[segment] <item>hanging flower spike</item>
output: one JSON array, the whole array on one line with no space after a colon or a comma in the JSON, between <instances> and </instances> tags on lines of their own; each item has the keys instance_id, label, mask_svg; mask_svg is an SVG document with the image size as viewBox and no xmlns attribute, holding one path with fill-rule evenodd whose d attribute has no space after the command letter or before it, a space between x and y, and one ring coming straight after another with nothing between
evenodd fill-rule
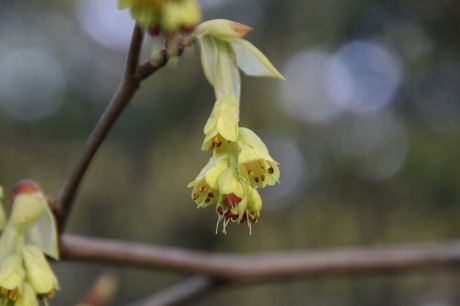
<instances>
[{"instance_id":1,"label":"hanging flower spike","mask_svg":"<svg viewBox=\"0 0 460 306\"><path fill-rule=\"evenodd\" d=\"M229 165L228 156L224 155L218 156L212 156L208 163L201 171L195 180L189 183L187 187L193 187L192 195L192 199L196 202L198 208L201 207L205 207L209 205L216 204L219 198L220 194L218 186L218 179L220 175Z\"/></svg>"},{"instance_id":2,"label":"hanging flower spike","mask_svg":"<svg viewBox=\"0 0 460 306\"><path fill-rule=\"evenodd\" d=\"M212 150L219 147L223 144L236 141L238 137L239 106L239 104L233 95L225 95L217 99L211 114L204 128L204 132L206 135L202 147L202 151Z\"/></svg>"},{"instance_id":3,"label":"hanging flower spike","mask_svg":"<svg viewBox=\"0 0 460 306\"><path fill-rule=\"evenodd\" d=\"M240 175L252 185L256 187L264 187L267 185L274 185L279 179L280 173L277 162L273 160L269 153L267 148L260 138L252 131L246 128L239 128L238 148L239 152L238 158Z\"/></svg>"},{"instance_id":4,"label":"hanging flower spike","mask_svg":"<svg viewBox=\"0 0 460 306\"><path fill-rule=\"evenodd\" d=\"M155 34L162 32L166 34L173 34L183 30L186 31L190 31L201 20L201 11L197 1L193 0L119 0L118 5L119 10L129 8L132 18L143 28Z\"/></svg>"},{"instance_id":5,"label":"hanging flower spike","mask_svg":"<svg viewBox=\"0 0 460 306\"><path fill-rule=\"evenodd\" d=\"M226 228L229 222L242 223L247 221L251 234L251 224L257 222L262 204L261 198L256 188L275 184L279 178L279 167L269 154L265 145L253 132L238 127L239 117L239 106L241 82L239 68L249 75L270 77L283 79L282 76L259 50L242 38L253 28L234 22L221 19L202 23L195 29L192 38L200 43L202 67L206 77L213 86L217 99L211 114L204 128L205 137L202 147L203 151L213 150L213 159L217 156L227 156L228 164L226 168L222 167L213 177L213 185L217 181L217 188L211 185L204 176L208 166L204 168L195 181L188 185L195 188L191 196L197 203L199 207L215 203L218 217L216 233L220 222L224 223L222 233L226 233ZM211 199L206 195L206 189L213 187L212 196L218 192L219 196Z\"/></svg>"},{"instance_id":6,"label":"hanging flower spike","mask_svg":"<svg viewBox=\"0 0 460 306\"><path fill-rule=\"evenodd\" d=\"M26 279L27 281L39 297L53 297L55 290L59 289L58 281L50 267L45 257L39 248L33 245L26 245L23 249L23 255L24 265L26 273Z\"/></svg>"},{"instance_id":7,"label":"hanging flower spike","mask_svg":"<svg viewBox=\"0 0 460 306\"><path fill-rule=\"evenodd\" d=\"M17 255L11 255L2 262L0 270L0 301L2 306L7 301L17 301L18 295L22 294L23 288L23 283L25 275L24 269L22 268L21 257Z\"/></svg>"}]
</instances>

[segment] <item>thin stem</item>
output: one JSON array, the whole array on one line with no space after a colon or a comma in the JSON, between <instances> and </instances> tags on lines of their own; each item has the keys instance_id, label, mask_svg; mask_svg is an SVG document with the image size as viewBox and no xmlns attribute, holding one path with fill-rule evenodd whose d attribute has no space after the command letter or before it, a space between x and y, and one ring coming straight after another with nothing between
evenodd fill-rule
<instances>
[{"instance_id":1,"label":"thin stem","mask_svg":"<svg viewBox=\"0 0 460 306\"><path fill-rule=\"evenodd\" d=\"M139 86L140 80L135 77L135 74L139 59L144 33L138 26L135 26L132 37L125 68L124 75L120 84L111 100L86 142L79 156L58 197L57 202L60 206L58 218L58 228L61 233L70 213L73 201L77 191L86 172L97 151L111 128L118 118L121 113L132 97Z\"/></svg>"},{"instance_id":2,"label":"thin stem","mask_svg":"<svg viewBox=\"0 0 460 306\"><path fill-rule=\"evenodd\" d=\"M86 142L70 174L66 180L57 200L52 201L53 207L57 216L59 232L62 232L71 210L74 199L85 174L97 151L116 121L139 87L142 81L167 64L169 59L169 53L174 51L174 55L180 56L186 47L192 43L190 39L185 38L178 36L175 45L175 49L172 50L166 46L161 49L157 62L153 63L150 59L139 65L139 61L144 32L136 25L133 32L123 77L121 82L112 98Z\"/></svg>"},{"instance_id":3,"label":"thin stem","mask_svg":"<svg viewBox=\"0 0 460 306\"><path fill-rule=\"evenodd\" d=\"M153 246L137 243L65 235L62 240L61 253L63 259L83 261L92 261L122 265L126 265L173 271L206 275L215 279L236 283L263 282L288 278L338 274L351 272L358 273L369 273L387 271L401 271L422 268L459 265L460 259L460 241L429 244L413 244L383 247L347 249L323 251L306 251L302 250L287 252L241 255L219 254L186 250L177 248Z\"/></svg>"}]
</instances>

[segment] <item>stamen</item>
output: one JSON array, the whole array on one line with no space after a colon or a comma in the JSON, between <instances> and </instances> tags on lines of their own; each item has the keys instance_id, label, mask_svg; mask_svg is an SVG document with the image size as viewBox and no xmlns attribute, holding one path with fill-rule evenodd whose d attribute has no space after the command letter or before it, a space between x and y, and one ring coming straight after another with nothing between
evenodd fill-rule
<instances>
[{"instance_id":1,"label":"stamen","mask_svg":"<svg viewBox=\"0 0 460 306\"><path fill-rule=\"evenodd\" d=\"M231 201L234 203L238 203L242 201L243 200L234 194L232 194L231 197Z\"/></svg>"},{"instance_id":2,"label":"stamen","mask_svg":"<svg viewBox=\"0 0 460 306\"><path fill-rule=\"evenodd\" d=\"M233 202L232 201L231 197L227 195L225 196L224 197L224 202L226 205L230 207Z\"/></svg>"},{"instance_id":3,"label":"stamen","mask_svg":"<svg viewBox=\"0 0 460 306\"><path fill-rule=\"evenodd\" d=\"M199 191L201 192L204 192L206 190L206 186L204 185L203 185L199 187Z\"/></svg>"},{"instance_id":4,"label":"stamen","mask_svg":"<svg viewBox=\"0 0 460 306\"><path fill-rule=\"evenodd\" d=\"M198 193L194 193L193 196L193 200L197 200L199 198L199 194Z\"/></svg>"},{"instance_id":5,"label":"stamen","mask_svg":"<svg viewBox=\"0 0 460 306\"><path fill-rule=\"evenodd\" d=\"M256 215L252 213L250 213L249 216L250 220L254 223L258 223L256 222L258 221Z\"/></svg>"},{"instance_id":6,"label":"stamen","mask_svg":"<svg viewBox=\"0 0 460 306\"><path fill-rule=\"evenodd\" d=\"M248 175L251 175L249 176L254 177L254 174L252 170L248 170Z\"/></svg>"},{"instance_id":7,"label":"stamen","mask_svg":"<svg viewBox=\"0 0 460 306\"><path fill-rule=\"evenodd\" d=\"M213 198L214 196L213 192L209 192L207 196L210 198Z\"/></svg>"},{"instance_id":8,"label":"stamen","mask_svg":"<svg viewBox=\"0 0 460 306\"><path fill-rule=\"evenodd\" d=\"M265 169L261 161L259 159L257 162L262 173L265 173Z\"/></svg>"},{"instance_id":9,"label":"stamen","mask_svg":"<svg viewBox=\"0 0 460 306\"><path fill-rule=\"evenodd\" d=\"M205 199L205 203L210 203L211 199L209 197Z\"/></svg>"},{"instance_id":10,"label":"stamen","mask_svg":"<svg viewBox=\"0 0 460 306\"><path fill-rule=\"evenodd\" d=\"M262 173L261 178L262 179L260 180L265 181L265 177Z\"/></svg>"},{"instance_id":11,"label":"stamen","mask_svg":"<svg viewBox=\"0 0 460 306\"><path fill-rule=\"evenodd\" d=\"M217 210L218 213L222 215L223 215L223 211L222 207L218 207Z\"/></svg>"},{"instance_id":12,"label":"stamen","mask_svg":"<svg viewBox=\"0 0 460 306\"><path fill-rule=\"evenodd\" d=\"M268 171L271 175L272 174L274 173L274 169L268 160L267 163L268 163L270 167L269 166Z\"/></svg>"},{"instance_id":13,"label":"stamen","mask_svg":"<svg viewBox=\"0 0 460 306\"><path fill-rule=\"evenodd\" d=\"M254 178L254 179L257 184L259 182L259 178L257 177Z\"/></svg>"},{"instance_id":14,"label":"stamen","mask_svg":"<svg viewBox=\"0 0 460 306\"><path fill-rule=\"evenodd\" d=\"M16 289L8 291L7 298L7 299L11 300L16 301L17 297L17 290Z\"/></svg>"}]
</instances>

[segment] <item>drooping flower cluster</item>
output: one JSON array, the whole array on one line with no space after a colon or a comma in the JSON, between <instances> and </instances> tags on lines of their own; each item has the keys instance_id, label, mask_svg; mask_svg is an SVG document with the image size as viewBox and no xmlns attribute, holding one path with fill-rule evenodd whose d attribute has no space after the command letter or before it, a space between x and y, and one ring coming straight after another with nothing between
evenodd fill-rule
<instances>
[{"instance_id":1,"label":"drooping flower cluster","mask_svg":"<svg viewBox=\"0 0 460 306\"><path fill-rule=\"evenodd\" d=\"M192 30L201 18L201 11L196 0L119 0L118 7L121 9L129 8L133 19L143 28L154 34L164 33L165 34L173 34L182 31L187 31Z\"/></svg>"},{"instance_id":2,"label":"drooping flower cluster","mask_svg":"<svg viewBox=\"0 0 460 306\"><path fill-rule=\"evenodd\" d=\"M28 179L20 182L13 187L11 198L11 213L0 239L0 305L31 306L38 306L39 300L51 297L59 287L58 282L46 259L45 254L58 260L57 235L55 221L44 195L36 184Z\"/></svg>"},{"instance_id":3,"label":"drooping flower cluster","mask_svg":"<svg viewBox=\"0 0 460 306\"><path fill-rule=\"evenodd\" d=\"M223 222L223 232L226 233L226 227L229 222L242 223L247 221L251 233L251 223L256 223L260 214L262 203L257 188L262 188L268 185L274 185L279 179L280 174L277 162L271 157L264 143L253 131L238 126L239 118L240 90L241 86L239 68L249 75L271 77L283 79L281 75L258 49L243 38L252 28L238 23L225 20L213 20L201 24L197 27L193 35L194 39L199 42L201 49L201 59L204 72L209 82L213 85L216 97L216 101L211 114L204 128L205 138L202 145L202 151L210 150L213 154L207 165L203 168L195 180L187 186L193 188L192 197L198 207L215 206L218 217L217 232L219 223Z\"/></svg>"}]
</instances>

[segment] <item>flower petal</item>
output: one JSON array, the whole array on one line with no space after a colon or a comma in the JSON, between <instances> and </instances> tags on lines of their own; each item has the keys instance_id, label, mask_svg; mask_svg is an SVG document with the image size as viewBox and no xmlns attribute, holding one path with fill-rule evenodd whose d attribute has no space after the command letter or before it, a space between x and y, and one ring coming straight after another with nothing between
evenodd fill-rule
<instances>
[{"instance_id":1,"label":"flower petal","mask_svg":"<svg viewBox=\"0 0 460 306\"><path fill-rule=\"evenodd\" d=\"M236 56L237 60L237 64L241 70L243 70L247 75L269 77L276 78L285 80L284 78L278 71L271 63L264 54L253 45L249 42L243 39L232 39L230 41Z\"/></svg>"},{"instance_id":2,"label":"flower petal","mask_svg":"<svg viewBox=\"0 0 460 306\"><path fill-rule=\"evenodd\" d=\"M206 77L211 84L214 85L215 75L215 70L217 58L217 48L216 41L213 37L205 36L207 37L199 38L199 42L201 50L201 59L202 67Z\"/></svg>"}]
</instances>

